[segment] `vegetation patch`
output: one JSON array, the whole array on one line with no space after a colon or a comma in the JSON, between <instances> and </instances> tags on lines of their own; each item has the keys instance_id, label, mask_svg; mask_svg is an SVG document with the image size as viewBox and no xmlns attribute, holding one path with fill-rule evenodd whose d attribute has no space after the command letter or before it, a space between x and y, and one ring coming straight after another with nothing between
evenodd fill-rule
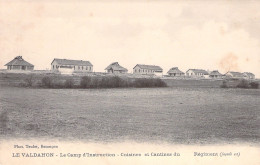
<instances>
[{"instance_id":1,"label":"vegetation patch","mask_svg":"<svg viewBox=\"0 0 260 165\"><path fill-rule=\"evenodd\" d=\"M26 77L20 85L20 86L27 87L32 87L34 85L35 81L34 77L32 76L34 75L29 74L31 75L27 75Z\"/></svg>"},{"instance_id":2,"label":"vegetation patch","mask_svg":"<svg viewBox=\"0 0 260 165\"><path fill-rule=\"evenodd\" d=\"M80 87L83 88L117 88L136 87L140 87L144 88L153 87L165 87L167 86L165 82L160 79L151 79L153 78L148 79L142 78L136 79L124 78L124 79L117 76L109 77L91 77L85 76L81 78Z\"/></svg>"},{"instance_id":3,"label":"vegetation patch","mask_svg":"<svg viewBox=\"0 0 260 165\"><path fill-rule=\"evenodd\" d=\"M259 87L259 83L257 82L253 82L249 83L250 87L254 89L258 89Z\"/></svg>"},{"instance_id":4,"label":"vegetation patch","mask_svg":"<svg viewBox=\"0 0 260 165\"><path fill-rule=\"evenodd\" d=\"M223 80L221 86L219 87L224 88L228 88L227 81L225 80Z\"/></svg>"},{"instance_id":5,"label":"vegetation patch","mask_svg":"<svg viewBox=\"0 0 260 165\"><path fill-rule=\"evenodd\" d=\"M41 83L42 86L45 87L51 88L54 87L53 80L53 78L46 76L42 78Z\"/></svg>"},{"instance_id":6,"label":"vegetation patch","mask_svg":"<svg viewBox=\"0 0 260 165\"><path fill-rule=\"evenodd\" d=\"M70 79L67 79L64 83L64 87L67 88L73 88L74 86L74 81L71 77Z\"/></svg>"},{"instance_id":7,"label":"vegetation patch","mask_svg":"<svg viewBox=\"0 0 260 165\"><path fill-rule=\"evenodd\" d=\"M239 88L250 88L249 83L248 81L243 79L242 81L241 79L236 87Z\"/></svg>"},{"instance_id":8,"label":"vegetation patch","mask_svg":"<svg viewBox=\"0 0 260 165\"><path fill-rule=\"evenodd\" d=\"M246 79L241 79L239 80L223 80L221 85L219 86L222 88L238 88L253 89L258 89L259 87L259 82L255 81L245 80Z\"/></svg>"},{"instance_id":9,"label":"vegetation patch","mask_svg":"<svg viewBox=\"0 0 260 165\"><path fill-rule=\"evenodd\" d=\"M150 78L148 79L143 78L139 79L135 79L134 83L133 81L134 87L165 87L167 86L165 82L160 79L154 79Z\"/></svg>"},{"instance_id":10,"label":"vegetation patch","mask_svg":"<svg viewBox=\"0 0 260 165\"><path fill-rule=\"evenodd\" d=\"M150 79L142 78L135 78L137 79L129 78L122 78L118 76L101 76L103 77L95 76L84 76L80 78L79 83L76 83L73 77L71 77L67 79L62 79L64 80L54 77L50 76L46 76L44 77L43 77L39 86L41 87L48 88L122 88L135 87L139 88L160 87L166 87L167 85L164 81L158 78L148 78ZM77 79L75 76L74 78Z\"/></svg>"}]
</instances>

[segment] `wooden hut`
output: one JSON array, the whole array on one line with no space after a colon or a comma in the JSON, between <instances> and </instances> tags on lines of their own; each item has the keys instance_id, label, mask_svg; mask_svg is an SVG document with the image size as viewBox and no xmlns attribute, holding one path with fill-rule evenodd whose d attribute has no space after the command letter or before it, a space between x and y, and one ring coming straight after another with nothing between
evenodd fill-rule
<instances>
[{"instance_id":1,"label":"wooden hut","mask_svg":"<svg viewBox=\"0 0 260 165\"><path fill-rule=\"evenodd\" d=\"M8 62L5 66L7 66L7 70L32 70L34 69L34 65L31 64L23 59L22 56L19 56L15 57L12 61Z\"/></svg>"},{"instance_id":2,"label":"wooden hut","mask_svg":"<svg viewBox=\"0 0 260 165\"><path fill-rule=\"evenodd\" d=\"M253 73L249 72L244 72L243 74L245 78L250 79L255 79L255 75Z\"/></svg>"},{"instance_id":3,"label":"wooden hut","mask_svg":"<svg viewBox=\"0 0 260 165\"><path fill-rule=\"evenodd\" d=\"M222 74L217 71L219 70L215 70L209 73L209 75L210 78L221 78L224 76Z\"/></svg>"},{"instance_id":4,"label":"wooden hut","mask_svg":"<svg viewBox=\"0 0 260 165\"><path fill-rule=\"evenodd\" d=\"M167 73L169 76L176 77L184 76L185 74L185 73L179 70L178 67L174 67L170 69Z\"/></svg>"},{"instance_id":5,"label":"wooden hut","mask_svg":"<svg viewBox=\"0 0 260 165\"><path fill-rule=\"evenodd\" d=\"M244 74L239 72L230 71L226 73L225 76L229 78L233 78L240 79L245 78Z\"/></svg>"},{"instance_id":6,"label":"wooden hut","mask_svg":"<svg viewBox=\"0 0 260 165\"><path fill-rule=\"evenodd\" d=\"M120 66L118 62L114 62L112 63L107 67L104 69L108 72L106 73L126 73L129 71L127 69L121 66Z\"/></svg>"}]
</instances>

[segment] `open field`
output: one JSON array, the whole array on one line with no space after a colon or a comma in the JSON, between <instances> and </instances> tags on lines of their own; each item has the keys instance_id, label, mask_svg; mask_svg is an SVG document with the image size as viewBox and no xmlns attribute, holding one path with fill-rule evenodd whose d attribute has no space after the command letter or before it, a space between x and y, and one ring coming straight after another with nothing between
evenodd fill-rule
<instances>
[{"instance_id":1,"label":"open field","mask_svg":"<svg viewBox=\"0 0 260 165\"><path fill-rule=\"evenodd\" d=\"M2 139L17 138L43 138L66 139L76 139L86 141L91 141L114 142L130 140L140 142L146 141L149 142L163 142L191 144L196 143L204 144L225 143L237 143L241 142L260 143L260 103L259 99L260 93L259 89L245 89L195 88L144 88L140 89L134 88L118 89L39 89L8 87L0 87L0 135Z\"/></svg>"}]
</instances>

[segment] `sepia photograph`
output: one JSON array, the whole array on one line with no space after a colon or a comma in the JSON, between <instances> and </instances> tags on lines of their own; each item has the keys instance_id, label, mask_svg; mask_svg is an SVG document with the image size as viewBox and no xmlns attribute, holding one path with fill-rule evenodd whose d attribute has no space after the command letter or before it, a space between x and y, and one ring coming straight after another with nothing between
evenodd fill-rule
<instances>
[{"instance_id":1,"label":"sepia photograph","mask_svg":"<svg viewBox=\"0 0 260 165\"><path fill-rule=\"evenodd\" d=\"M0 165L39 164L164 164L241 164L260 165L260 11L260 0L164 0L160 1L152 0L100 0L0 0Z\"/></svg>"}]
</instances>

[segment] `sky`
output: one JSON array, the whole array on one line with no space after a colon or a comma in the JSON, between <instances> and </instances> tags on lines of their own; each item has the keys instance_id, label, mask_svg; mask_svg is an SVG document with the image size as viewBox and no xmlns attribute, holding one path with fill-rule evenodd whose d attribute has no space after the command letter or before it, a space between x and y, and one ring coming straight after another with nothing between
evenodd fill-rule
<instances>
[{"instance_id":1,"label":"sky","mask_svg":"<svg viewBox=\"0 0 260 165\"><path fill-rule=\"evenodd\" d=\"M50 69L50 64L54 58L85 60L92 62L95 72L102 72L111 62L117 62L128 69L130 73L136 64L159 65L164 69L164 75L171 67L177 67L185 73L190 68L194 69L217 70L224 74L228 71L253 72L260 79L260 1L240 0L195 0L159 1L149 0L133 1L127 0L119 1L115 0L111 1L77 0L52 0L0 0L0 68L7 68L3 66L15 57L20 55L27 61L35 65L36 70Z\"/></svg>"}]
</instances>

